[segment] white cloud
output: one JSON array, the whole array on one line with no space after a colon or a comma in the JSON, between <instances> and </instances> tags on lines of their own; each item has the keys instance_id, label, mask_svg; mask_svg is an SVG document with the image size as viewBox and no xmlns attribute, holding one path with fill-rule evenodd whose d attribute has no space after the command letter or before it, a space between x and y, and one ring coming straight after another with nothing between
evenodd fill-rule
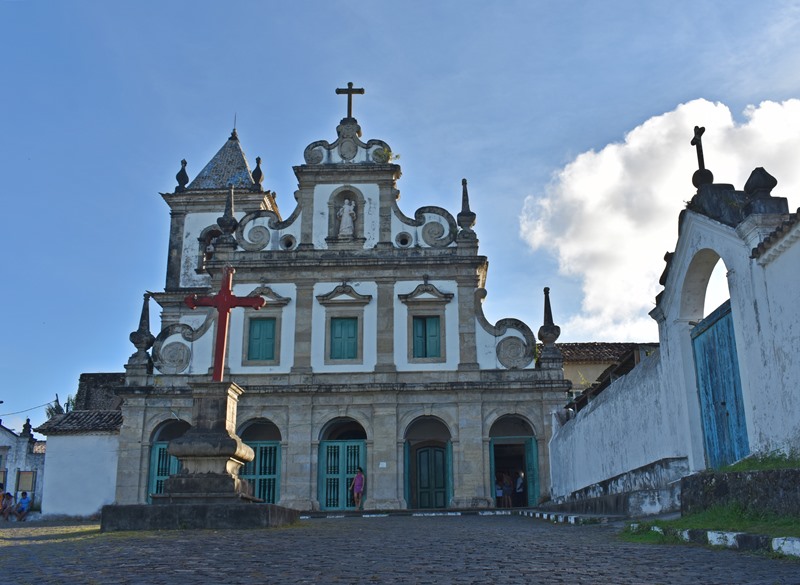
<instances>
[{"instance_id":1,"label":"white cloud","mask_svg":"<svg viewBox=\"0 0 800 585\"><path fill-rule=\"evenodd\" d=\"M707 128L703 138L706 167L713 171L716 183L731 183L739 190L755 167L762 166L779 180L773 194L788 197L791 209L800 185L800 99L780 103L766 102L745 109L743 123L736 123L726 105L699 99L678 106L675 110L651 118L628 133L622 143L609 144L600 150L582 153L554 175L544 194L527 196L520 220L522 236L533 249L545 249L557 256L560 273L577 277L582 283L583 299L580 311L561 325L564 336L572 340L626 340L649 341L657 339L657 328L648 313L654 306L654 297L661 289L657 282L664 267L663 254L675 248L678 214L695 192L690 180L697 167L696 151L690 144L695 124Z\"/></svg>"}]
</instances>

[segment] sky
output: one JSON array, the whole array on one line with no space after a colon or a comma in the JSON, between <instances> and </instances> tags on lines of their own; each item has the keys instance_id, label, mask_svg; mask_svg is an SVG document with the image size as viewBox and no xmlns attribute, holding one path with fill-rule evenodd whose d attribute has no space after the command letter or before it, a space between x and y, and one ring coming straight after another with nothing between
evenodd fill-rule
<instances>
[{"instance_id":1,"label":"sky","mask_svg":"<svg viewBox=\"0 0 800 585\"><path fill-rule=\"evenodd\" d=\"M27 416L35 427L46 420L44 404L75 393L81 372L120 372L134 349L127 336L137 328L143 291L164 289L170 211L158 193L173 192L182 157L192 179L226 141L234 124L250 164L261 156L265 188L276 192L284 218L294 210L294 165L302 164L304 147L317 140L336 140L335 127L346 111L346 100L333 91L351 81L367 93L354 97L354 112L366 139L386 140L402 167L400 210L410 217L420 206L435 205L459 212L462 178L467 178L481 251L490 261L484 312L492 323L507 316L522 319L536 332L542 321L543 287L550 287L554 318L562 331L560 341L657 341L657 327L650 317L665 252L675 249L678 213L695 192L690 180L698 161L690 143L695 125L704 126L705 163L718 181L742 189L750 172L761 165L779 180L773 195L786 196L793 211L800 202L800 4L780 1L472 1L357 2L337 0L294 2L0 0L0 159L6 276L0 293L5 325L0 347L0 416L3 426L19 432ZM156 306L152 306L152 330L159 332Z\"/></svg>"}]
</instances>

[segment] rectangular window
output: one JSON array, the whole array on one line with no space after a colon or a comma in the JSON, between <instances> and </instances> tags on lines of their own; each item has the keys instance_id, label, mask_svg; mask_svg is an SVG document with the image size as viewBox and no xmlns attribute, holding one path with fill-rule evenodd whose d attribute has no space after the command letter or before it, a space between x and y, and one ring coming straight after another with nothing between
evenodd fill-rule
<instances>
[{"instance_id":1,"label":"rectangular window","mask_svg":"<svg viewBox=\"0 0 800 585\"><path fill-rule=\"evenodd\" d=\"M330 359L345 359L352 360L358 358L358 318L352 317L332 317L330 320Z\"/></svg>"},{"instance_id":2,"label":"rectangular window","mask_svg":"<svg viewBox=\"0 0 800 585\"><path fill-rule=\"evenodd\" d=\"M415 316L413 319L413 358L436 358L441 356L440 316Z\"/></svg>"},{"instance_id":3,"label":"rectangular window","mask_svg":"<svg viewBox=\"0 0 800 585\"><path fill-rule=\"evenodd\" d=\"M275 360L276 322L275 318L271 317L269 318L251 318L249 321L249 337L248 344L247 359L251 361L270 361Z\"/></svg>"},{"instance_id":4,"label":"rectangular window","mask_svg":"<svg viewBox=\"0 0 800 585\"><path fill-rule=\"evenodd\" d=\"M34 491L35 479L35 471L19 471L17 478L17 484L16 491L20 492L25 491L31 493Z\"/></svg>"}]
</instances>

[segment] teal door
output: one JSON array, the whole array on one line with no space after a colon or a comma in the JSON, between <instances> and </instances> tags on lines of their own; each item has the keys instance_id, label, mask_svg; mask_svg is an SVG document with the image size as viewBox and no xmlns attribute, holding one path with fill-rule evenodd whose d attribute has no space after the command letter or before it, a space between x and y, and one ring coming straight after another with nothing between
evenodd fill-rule
<instances>
[{"instance_id":1,"label":"teal door","mask_svg":"<svg viewBox=\"0 0 800 585\"><path fill-rule=\"evenodd\" d=\"M447 504L447 453L444 447L431 446L417 449L416 454L416 500L419 508L445 508Z\"/></svg>"},{"instance_id":2,"label":"teal door","mask_svg":"<svg viewBox=\"0 0 800 585\"><path fill-rule=\"evenodd\" d=\"M280 481L281 449L279 441L263 441L261 442L250 442L246 443L253 449L255 455L254 459L243 466L240 472L240 477L249 481L253 489L253 495L267 503L274 504L280 499L279 489Z\"/></svg>"},{"instance_id":3,"label":"teal door","mask_svg":"<svg viewBox=\"0 0 800 585\"><path fill-rule=\"evenodd\" d=\"M538 504L540 490L538 472L538 446L535 438L531 437L525 440L525 468L527 484L526 502L525 505L530 506L534 506Z\"/></svg>"},{"instance_id":4,"label":"teal door","mask_svg":"<svg viewBox=\"0 0 800 585\"><path fill-rule=\"evenodd\" d=\"M704 435L707 463L710 468L718 468L742 459L750 453L738 363L738 358L731 312L730 301L726 301L693 329L691 334Z\"/></svg>"},{"instance_id":5,"label":"teal door","mask_svg":"<svg viewBox=\"0 0 800 585\"><path fill-rule=\"evenodd\" d=\"M177 473L179 469L179 460L175 457L169 455L167 451L168 442L154 442L151 449L148 489L148 501L150 504L152 500L151 496L155 494L162 494L164 491L164 482L169 476Z\"/></svg>"},{"instance_id":6,"label":"teal door","mask_svg":"<svg viewBox=\"0 0 800 585\"><path fill-rule=\"evenodd\" d=\"M362 440L349 440L345 441L322 441L320 445L318 494L321 510L337 510L354 509L353 495L349 487L358 467L365 468L366 456L366 443ZM369 490L369 478L367 478L366 490Z\"/></svg>"}]
</instances>

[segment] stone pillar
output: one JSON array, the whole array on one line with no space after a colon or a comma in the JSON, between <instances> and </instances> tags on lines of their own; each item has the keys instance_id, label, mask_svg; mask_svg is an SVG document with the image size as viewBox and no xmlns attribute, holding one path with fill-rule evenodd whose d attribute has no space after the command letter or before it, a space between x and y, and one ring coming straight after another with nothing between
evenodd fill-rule
<instances>
[{"instance_id":1,"label":"stone pillar","mask_svg":"<svg viewBox=\"0 0 800 585\"><path fill-rule=\"evenodd\" d=\"M372 463L368 470L365 509L401 509L402 492L398 493L398 486L397 477L402 475L402 460L398 461L397 456L397 408L395 404L374 405L372 416L372 426L374 433L371 449L369 451L369 458Z\"/></svg>"},{"instance_id":2,"label":"stone pillar","mask_svg":"<svg viewBox=\"0 0 800 585\"><path fill-rule=\"evenodd\" d=\"M452 504L456 507L466 508L473 507L487 507L492 503L485 491L485 479L489 473L488 461L483 458L485 453L482 429L483 414L480 401L472 400L467 395L459 396L458 410L459 428L458 442L453 441L453 477L454 491Z\"/></svg>"},{"instance_id":3,"label":"stone pillar","mask_svg":"<svg viewBox=\"0 0 800 585\"><path fill-rule=\"evenodd\" d=\"M145 399L150 389L127 387L122 395L124 399L122 409L124 423L120 429L119 440L119 456L117 464L116 494L115 498L116 504L122 505L143 503L146 498L146 486L149 461L149 441L144 440L143 434L146 409Z\"/></svg>"},{"instance_id":4,"label":"stone pillar","mask_svg":"<svg viewBox=\"0 0 800 585\"><path fill-rule=\"evenodd\" d=\"M311 373L312 314L314 301L313 290L314 281L310 279L298 280L296 282L295 338L294 355L294 362L292 368L292 373Z\"/></svg>"},{"instance_id":5,"label":"stone pillar","mask_svg":"<svg viewBox=\"0 0 800 585\"><path fill-rule=\"evenodd\" d=\"M169 292L180 289L180 275L182 262L184 227L186 216L186 211L180 210L171 210L171 220L167 266L167 271L165 291Z\"/></svg>"},{"instance_id":6,"label":"stone pillar","mask_svg":"<svg viewBox=\"0 0 800 585\"><path fill-rule=\"evenodd\" d=\"M288 413L287 432L285 439L286 449L284 453L282 475L282 485L280 505L299 510L307 510L318 509L319 505L315 498L315 489L317 478L315 460L316 462L319 442L312 435L313 425L312 421L313 407L311 398L307 396L296 396L291 399Z\"/></svg>"},{"instance_id":7,"label":"stone pillar","mask_svg":"<svg viewBox=\"0 0 800 585\"><path fill-rule=\"evenodd\" d=\"M380 278L376 280L378 285L377 298L377 355L376 372L396 372L396 366L394 360L394 290L395 278L385 279Z\"/></svg>"},{"instance_id":8,"label":"stone pillar","mask_svg":"<svg viewBox=\"0 0 800 585\"><path fill-rule=\"evenodd\" d=\"M458 281L458 293L457 297L458 307L459 345L460 352L458 370L478 370L476 339L476 307L475 292L476 284L471 276L466 282L460 277Z\"/></svg>"},{"instance_id":9,"label":"stone pillar","mask_svg":"<svg viewBox=\"0 0 800 585\"><path fill-rule=\"evenodd\" d=\"M181 466L179 473L167 479L163 496L154 498L155 503L212 503L228 500L249 499L251 495L247 482L239 478L238 473L241 466L254 458L254 451L242 442L235 432L238 398L245 391L236 384L227 382L195 382L191 384L193 399L193 427L181 437L169 443L168 452L180 460Z\"/></svg>"}]
</instances>

